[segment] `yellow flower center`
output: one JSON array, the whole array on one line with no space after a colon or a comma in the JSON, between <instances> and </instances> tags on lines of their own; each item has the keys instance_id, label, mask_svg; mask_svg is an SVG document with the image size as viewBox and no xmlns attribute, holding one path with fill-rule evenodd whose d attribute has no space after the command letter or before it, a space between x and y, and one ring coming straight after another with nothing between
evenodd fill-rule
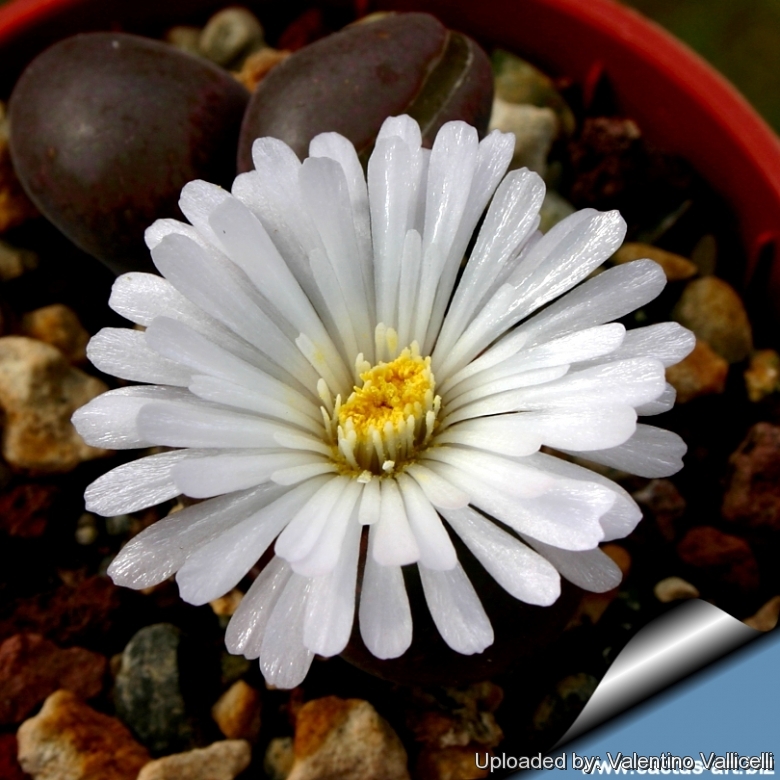
<instances>
[{"instance_id":1,"label":"yellow flower center","mask_svg":"<svg viewBox=\"0 0 780 780\"><path fill-rule=\"evenodd\" d=\"M334 454L343 471L368 482L372 477L393 474L413 459L417 451L428 443L433 433L441 401L440 397L435 395L435 379L430 367L430 357L421 357L417 342L413 343L389 362L381 361L372 366L360 356L357 363L362 386L356 386L346 402L336 397L332 413L328 414L334 445Z\"/></svg>"}]
</instances>

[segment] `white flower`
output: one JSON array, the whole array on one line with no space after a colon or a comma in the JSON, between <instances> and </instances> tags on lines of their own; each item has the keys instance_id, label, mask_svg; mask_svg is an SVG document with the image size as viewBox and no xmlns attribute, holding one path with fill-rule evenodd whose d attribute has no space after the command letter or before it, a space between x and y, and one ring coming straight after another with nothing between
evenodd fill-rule
<instances>
[{"instance_id":1,"label":"white flower","mask_svg":"<svg viewBox=\"0 0 780 780\"><path fill-rule=\"evenodd\" d=\"M530 604L549 605L559 596L561 575L589 591L607 591L620 581L620 572L597 544L629 534L642 515L627 493L612 481L566 460L539 451L542 445L640 475L657 478L678 471L685 446L675 434L636 423L637 417L669 410L675 398L663 371L691 351L693 336L673 322L627 331L614 320L655 298L666 280L654 262L644 259L587 277L620 246L626 227L618 212L579 211L542 236L537 229L545 185L528 169L505 174L513 152L513 136L495 131L480 143L473 127L454 121L441 128L431 152L422 148L418 125L406 116L386 120L364 175L352 144L335 132L317 136L303 164L285 144L269 137L254 142L255 171L238 176L230 193L199 180L186 185L179 204L191 225L159 219L145 235L160 274L127 273L115 283L110 306L143 329L104 329L91 340L88 356L101 371L145 384L109 391L75 413L74 423L88 444L116 449L161 446L176 449L131 461L98 478L86 491L87 509L108 516L139 510L182 494L204 500L160 521L127 543L108 570L116 583L142 589L176 574L182 597L192 604L206 604L234 587L272 544L276 553L246 594L227 631L227 647L259 661L267 681L284 688L301 683L315 653L328 657L343 651L353 626L361 534L369 526L358 621L365 645L379 658L398 657L412 642L412 620L401 567L417 564L432 617L447 644L464 655L481 652L494 641L490 621L458 560L449 534L458 535L486 570L512 595ZM462 274L462 260L487 203L491 203Z\"/></svg>"}]
</instances>

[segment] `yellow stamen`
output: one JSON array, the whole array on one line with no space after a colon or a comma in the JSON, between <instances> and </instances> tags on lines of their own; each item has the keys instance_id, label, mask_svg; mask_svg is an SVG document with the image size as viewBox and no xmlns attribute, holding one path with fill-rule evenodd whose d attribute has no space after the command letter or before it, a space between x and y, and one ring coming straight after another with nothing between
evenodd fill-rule
<instances>
[{"instance_id":1,"label":"yellow stamen","mask_svg":"<svg viewBox=\"0 0 780 780\"><path fill-rule=\"evenodd\" d=\"M321 389L320 396L332 410L330 429L336 433L337 443L335 451L344 469L367 481L373 475L389 475L404 467L414 456L418 448L427 444L431 436L441 401L435 394L435 380L430 367L430 357L421 357L417 343L413 342L392 360L371 366L360 355L356 361L362 386L356 386L345 402L339 396L334 401ZM377 329L377 343L393 340L388 336L395 337L395 331L380 325ZM397 345L388 343L387 353L396 353Z\"/></svg>"}]
</instances>

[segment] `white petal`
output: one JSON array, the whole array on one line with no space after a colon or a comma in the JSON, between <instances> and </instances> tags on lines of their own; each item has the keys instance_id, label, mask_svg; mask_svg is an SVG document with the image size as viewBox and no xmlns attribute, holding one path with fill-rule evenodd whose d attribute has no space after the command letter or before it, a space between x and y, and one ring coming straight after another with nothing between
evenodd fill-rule
<instances>
[{"instance_id":1,"label":"white petal","mask_svg":"<svg viewBox=\"0 0 780 780\"><path fill-rule=\"evenodd\" d=\"M227 496L223 496L183 509L160 520L137 535L125 545L108 568L108 573L116 584L137 589L153 586L173 575L184 563L186 557L202 546L237 524L280 496L284 489L271 485Z\"/></svg>"},{"instance_id":2,"label":"white petal","mask_svg":"<svg viewBox=\"0 0 780 780\"><path fill-rule=\"evenodd\" d=\"M627 441L636 429L637 412L630 405L586 408L572 410L532 411L466 420L446 429L437 439L437 443L449 443L465 445L511 456L525 456L537 451L541 445L573 451L615 447Z\"/></svg>"},{"instance_id":3,"label":"white petal","mask_svg":"<svg viewBox=\"0 0 780 780\"><path fill-rule=\"evenodd\" d=\"M314 480L287 492L252 515L224 531L189 555L176 577L182 599L197 606L205 604L223 595L240 582L254 564L258 561L290 519L311 497L321 484L321 480Z\"/></svg>"},{"instance_id":4,"label":"white petal","mask_svg":"<svg viewBox=\"0 0 780 780\"><path fill-rule=\"evenodd\" d=\"M390 567L406 565L418 561L420 554L420 549L410 526L402 496L394 479L381 480L380 493L380 520L371 528L375 538L373 549L374 560L382 566Z\"/></svg>"},{"instance_id":5,"label":"white petal","mask_svg":"<svg viewBox=\"0 0 780 780\"><path fill-rule=\"evenodd\" d=\"M455 651L465 655L480 653L493 643L494 635L490 621L469 579L459 564L449 571L433 571L420 564L419 570L426 601L433 620L444 641Z\"/></svg>"},{"instance_id":6,"label":"white petal","mask_svg":"<svg viewBox=\"0 0 780 780\"><path fill-rule=\"evenodd\" d=\"M119 450L152 446L140 436L136 426L136 418L141 407L150 401L183 399L188 395L186 391L174 388L157 386L133 386L109 391L99 396L77 410L72 417L72 423L85 442L93 446Z\"/></svg>"},{"instance_id":7,"label":"white petal","mask_svg":"<svg viewBox=\"0 0 780 780\"><path fill-rule=\"evenodd\" d=\"M276 554L291 562L303 559L314 547L334 507L351 482L347 477L339 476L335 477L324 477L325 482L303 508L298 511L277 541L275 547Z\"/></svg>"},{"instance_id":8,"label":"white petal","mask_svg":"<svg viewBox=\"0 0 780 780\"><path fill-rule=\"evenodd\" d=\"M153 455L129 462L118 467L100 477L88 486L85 492L85 506L87 510L106 517L129 513L164 502L180 494L172 478L172 471L175 465L183 459L189 457L195 457L200 453L184 450Z\"/></svg>"},{"instance_id":9,"label":"white petal","mask_svg":"<svg viewBox=\"0 0 780 780\"><path fill-rule=\"evenodd\" d=\"M543 453L536 453L524 459L528 464L543 470L568 478L580 480L584 482L594 482L612 491L615 495L615 502L609 510L598 519L604 531L604 542L624 537L631 533L642 518L642 512L630 494L614 481L598 473L555 456Z\"/></svg>"},{"instance_id":10,"label":"white petal","mask_svg":"<svg viewBox=\"0 0 780 780\"><path fill-rule=\"evenodd\" d=\"M456 509L466 506L469 502L469 495L434 472L418 463L408 465L406 472L419 484L429 501L436 507L450 509Z\"/></svg>"},{"instance_id":11,"label":"white petal","mask_svg":"<svg viewBox=\"0 0 780 780\"><path fill-rule=\"evenodd\" d=\"M611 268L586 281L519 326L518 331L526 334L529 346L578 330L594 326L617 319L643 306L660 294L666 284L666 276L658 264L650 260L640 260Z\"/></svg>"},{"instance_id":12,"label":"white petal","mask_svg":"<svg viewBox=\"0 0 780 780\"><path fill-rule=\"evenodd\" d=\"M471 473L449 465L429 460L428 465L445 478L462 486L470 495L472 504L518 532L567 549L591 549L603 540L604 533L598 519L610 509L615 500L614 493L595 484L577 486L573 481L562 481L537 498L528 498L520 500L509 493L511 485L498 486L488 484ZM550 476L539 471L540 479L548 480Z\"/></svg>"},{"instance_id":13,"label":"white petal","mask_svg":"<svg viewBox=\"0 0 780 780\"><path fill-rule=\"evenodd\" d=\"M420 550L419 562L432 570L448 570L453 568L457 561L457 554L448 534L441 521L438 514L415 480L403 473L396 478L401 492L409 523Z\"/></svg>"},{"instance_id":14,"label":"white petal","mask_svg":"<svg viewBox=\"0 0 780 780\"><path fill-rule=\"evenodd\" d=\"M244 655L250 659L259 657L266 626L272 611L281 593L291 576L292 571L288 563L279 557L274 557L260 573L244 596L229 623L225 635L225 645L230 653Z\"/></svg>"},{"instance_id":15,"label":"white petal","mask_svg":"<svg viewBox=\"0 0 780 780\"><path fill-rule=\"evenodd\" d=\"M373 549L375 544L377 526L373 525L369 532L369 543L362 583L359 611L359 621L361 637L368 650L377 658L386 659L400 657L409 647L412 640L412 617L401 568L397 566L382 566L376 562Z\"/></svg>"},{"instance_id":16,"label":"white petal","mask_svg":"<svg viewBox=\"0 0 780 780\"><path fill-rule=\"evenodd\" d=\"M260 667L267 683L276 687L286 689L293 688L301 684L306 676L313 660L313 653L303 645L303 625L312 581L294 573L284 587L266 626L260 654Z\"/></svg>"},{"instance_id":17,"label":"white petal","mask_svg":"<svg viewBox=\"0 0 780 780\"><path fill-rule=\"evenodd\" d=\"M599 549L575 552L556 548L533 539L527 539L528 543L552 563L559 572L569 581L582 588L591 592L602 593L617 587L622 579L622 573L613 560Z\"/></svg>"},{"instance_id":18,"label":"white petal","mask_svg":"<svg viewBox=\"0 0 780 780\"><path fill-rule=\"evenodd\" d=\"M379 521L381 504L380 491L380 479L372 478L369 482L364 485L360 501L358 516L359 523L362 525L373 525Z\"/></svg>"},{"instance_id":19,"label":"white petal","mask_svg":"<svg viewBox=\"0 0 780 780\"><path fill-rule=\"evenodd\" d=\"M126 380L158 384L186 387L192 379L192 373L189 369L161 356L148 347L143 332L126 329L102 328L90 341L87 347L87 358L101 371Z\"/></svg>"},{"instance_id":20,"label":"white petal","mask_svg":"<svg viewBox=\"0 0 780 780\"><path fill-rule=\"evenodd\" d=\"M622 344L617 350L610 355L610 360L624 359L634 357L650 357L661 361L665 367L676 364L688 355L693 349L695 345L695 337L692 332L675 322L665 322L628 331Z\"/></svg>"},{"instance_id":21,"label":"white petal","mask_svg":"<svg viewBox=\"0 0 780 780\"><path fill-rule=\"evenodd\" d=\"M673 408L676 398L676 390L671 384L667 383L663 392L654 400L636 407L637 414L641 416L652 416L661 414Z\"/></svg>"},{"instance_id":22,"label":"white petal","mask_svg":"<svg viewBox=\"0 0 780 780\"><path fill-rule=\"evenodd\" d=\"M306 452L292 452L281 450L240 450L236 451L222 451L212 456L182 462L173 469L173 479L182 494L196 498L205 498L239 490L243 490L268 481L274 472L282 468L322 461L322 457Z\"/></svg>"},{"instance_id":23,"label":"white petal","mask_svg":"<svg viewBox=\"0 0 780 780\"><path fill-rule=\"evenodd\" d=\"M682 457L688 449L685 443L676 433L639 423L635 434L626 442L620 446L605 450L578 452L580 457L644 477L655 478L670 476L682 468Z\"/></svg>"},{"instance_id":24,"label":"white petal","mask_svg":"<svg viewBox=\"0 0 780 780\"><path fill-rule=\"evenodd\" d=\"M521 245L536 225L538 212L544 196L545 188L541 177L526 169L510 172L501 183L489 208L474 249L456 291L434 352L434 356L446 355L456 339L460 336L489 289L492 281Z\"/></svg>"},{"instance_id":25,"label":"white petal","mask_svg":"<svg viewBox=\"0 0 780 780\"><path fill-rule=\"evenodd\" d=\"M190 402L172 402L148 403L139 411L137 422L140 435L158 445L174 447L249 448L272 447L276 445L274 434L288 430L295 431L281 424L227 409L211 408L204 402L200 405Z\"/></svg>"},{"instance_id":26,"label":"white petal","mask_svg":"<svg viewBox=\"0 0 780 780\"><path fill-rule=\"evenodd\" d=\"M555 602L560 594L560 580L555 568L543 558L470 507L454 510L443 510L444 516L488 573L510 594L523 602L547 607Z\"/></svg>"},{"instance_id":27,"label":"white petal","mask_svg":"<svg viewBox=\"0 0 780 780\"><path fill-rule=\"evenodd\" d=\"M339 562L344 541L351 526L358 527L355 511L356 505L361 492L360 485L351 479L331 511L322 532L310 552L305 557L291 562L294 571L305 576L318 578L331 574Z\"/></svg>"},{"instance_id":28,"label":"white petal","mask_svg":"<svg viewBox=\"0 0 780 780\"><path fill-rule=\"evenodd\" d=\"M339 653L346 647L352 630L355 610L357 569L360 548L361 528L357 522L351 522L346 533L337 566L330 574L315 580L309 597L304 624L304 644L313 652L326 657L330 657Z\"/></svg>"}]
</instances>

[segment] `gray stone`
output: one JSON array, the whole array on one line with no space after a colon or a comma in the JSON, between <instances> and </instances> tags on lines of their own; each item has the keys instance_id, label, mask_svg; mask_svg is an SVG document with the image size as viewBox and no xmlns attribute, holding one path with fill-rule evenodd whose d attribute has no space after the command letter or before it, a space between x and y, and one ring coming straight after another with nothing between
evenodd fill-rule
<instances>
[{"instance_id":1,"label":"gray stone","mask_svg":"<svg viewBox=\"0 0 780 780\"><path fill-rule=\"evenodd\" d=\"M571 204L557 192L551 189L547 189L540 211L540 222L539 229L542 233L546 233L555 225L575 212L575 207Z\"/></svg>"},{"instance_id":2,"label":"gray stone","mask_svg":"<svg viewBox=\"0 0 780 780\"><path fill-rule=\"evenodd\" d=\"M192 729L187 719L185 704L180 688L178 657L180 638L180 630L171 624L157 624L145 627L136 633L124 650L120 669L117 675L114 696L117 715L154 755L189 748L192 744Z\"/></svg>"},{"instance_id":3,"label":"gray stone","mask_svg":"<svg viewBox=\"0 0 780 780\"><path fill-rule=\"evenodd\" d=\"M515 169L526 167L542 175L546 173L547 157L558 130L558 121L552 109L526 105L512 104L497 98L494 101L489 130L497 129L503 132L512 132L515 136L515 149L510 168Z\"/></svg>"}]
</instances>

